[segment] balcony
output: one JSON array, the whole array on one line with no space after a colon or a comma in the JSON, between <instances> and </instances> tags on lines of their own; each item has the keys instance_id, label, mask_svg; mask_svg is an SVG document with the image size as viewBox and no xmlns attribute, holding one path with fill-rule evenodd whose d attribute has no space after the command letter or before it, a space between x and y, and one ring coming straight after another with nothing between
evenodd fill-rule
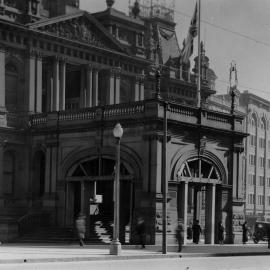
<instances>
[{"instance_id":1,"label":"balcony","mask_svg":"<svg viewBox=\"0 0 270 270\"><path fill-rule=\"evenodd\" d=\"M76 126L81 127L84 125L89 127L89 124L93 124L102 120L108 122L113 121L114 123L118 121L130 121L134 120L139 121L149 121L162 120L164 113L164 100L146 100L136 102L94 107L76 110L53 112L31 115L29 121L29 126L33 131L57 127L59 129L72 127L73 130ZM224 132L232 131L241 133L245 132L244 123L244 117L239 115L233 115L190 106L183 105L171 102L168 102L168 122L177 125L182 125L196 128L199 126L203 128Z\"/></svg>"}]
</instances>

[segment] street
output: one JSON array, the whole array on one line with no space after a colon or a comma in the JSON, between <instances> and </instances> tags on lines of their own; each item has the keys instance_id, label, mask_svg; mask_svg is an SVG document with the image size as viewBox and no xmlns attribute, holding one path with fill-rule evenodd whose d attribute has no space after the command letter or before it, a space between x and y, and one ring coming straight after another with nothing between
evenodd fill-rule
<instances>
[{"instance_id":1,"label":"street","mask_svg":"<svg viewBox=\"0 0 270 270\"><path fill-rule=\"evenodd\" d=\"M157 259L148 259L126 260L107 260L99 261L65 262L44 263L4 264L0 264L0 269L23 269L34 270L52 269L56 270L61 269L73 269L80 270L89 269L110 270L131 269L129 270L145 269L152 270L150 269L161 270L166 269L175 270L173 269L182 270L194 270L198 269L203 270L217 269L222 270L243 269L247 270L260 269L270 269L270 257L266 256L240 256L238 257L215 257L193 258L183 258L175 259L171 258Z\"/></svg>"}]
</instances>

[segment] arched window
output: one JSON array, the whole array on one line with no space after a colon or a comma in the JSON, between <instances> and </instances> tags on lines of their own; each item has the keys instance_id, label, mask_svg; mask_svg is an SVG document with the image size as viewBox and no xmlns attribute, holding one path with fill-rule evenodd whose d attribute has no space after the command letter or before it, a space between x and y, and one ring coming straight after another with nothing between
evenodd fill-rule
<instances>
[{"instance_id":1,"label":"arched window","mask_svg":"<svg viewBox=\"0 0 270 270\"><path fill-rule=\"evenodd\" d=\"M15 173L15 154L9 151L4 153L4 160L3 165L4 163L3 170L4 181L3 190L4 194L10 195L14 194Z\"/></svg>"},{"instance_id":2,"label":"arched window","mask_svg":"<svg viewBox=\"0 0 270 270\"><path fill-rule=\"evenodd\" d=\"M18 83L18 71L16 67L13 63L8 63L5 67L5 79L6 91L5 100L6 108L9 110L16 110L18 105L17 93Z\"/></svg>"}]
</instances>

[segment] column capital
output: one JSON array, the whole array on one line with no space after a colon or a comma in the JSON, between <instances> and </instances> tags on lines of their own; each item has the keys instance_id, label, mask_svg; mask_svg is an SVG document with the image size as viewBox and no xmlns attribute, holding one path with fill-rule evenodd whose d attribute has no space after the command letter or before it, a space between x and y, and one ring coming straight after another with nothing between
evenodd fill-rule
<instances>
[{"instance_id":1,"label":"column capital","mask_svg":"<svg viewBox=\"0 0 270 270\"><path fill-rule=\"evenodd\" d=\"M90 71L91 70L92 70L96 67L92 64L94 63L89 63L85 65L86 69Z\"/></svg>"},{"instance_id":2,"label":"column capital","mask_svg":"<svg viewBox=\"0 0 270 270\"><path fill-rule=\"evenodd\" d=\"M143 84L145 79L145 76L142 74L138 74L140 75L136 75L135 78L135 82L141 84Z\"/></svg>"},{"instance_id":3,"label":"column capital","mask_svg":"<svg viewBox=\"0 0 270 270\"><path fill-rule=\"evenodd\" d=\"M63 56L58 56L59 61L63 63L66 63L67 61L67 57Z\"/></svg>"},{"instance_id":4,"label":"column capital","mask_svg":"<svg viewBox=\"0 0 270 270\"><path fill-rule=\"evenodd\" d=\"M112 67L110 71L113 76L120 77L121 73L121 67L113 67L113 69Z\"/></svg>"}]
</instances>

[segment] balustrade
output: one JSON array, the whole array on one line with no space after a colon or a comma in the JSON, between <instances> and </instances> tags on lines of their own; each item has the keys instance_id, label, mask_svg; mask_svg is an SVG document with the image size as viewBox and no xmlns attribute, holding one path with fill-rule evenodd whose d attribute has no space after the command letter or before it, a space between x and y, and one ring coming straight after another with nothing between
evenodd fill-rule
<instances>
[{"instance_id":1,"label":"balustrade","mask_svg":"<svg viewBox=\"0 0 270 270\"><path fill-rule=\"evenodd\" d=\"M56 118L52 118L57 120L59 124L74 121L74 125L76 125L75 121L82 120L90 120L97 121L101 119L101 117L105 120L113 119L117 120L129 118L136 118L140 119L148 117L159 117L159 111L163 111L162 101L150 100L144 100L146 101L141 101L123 104L109 105L101 107L100 106L72 111L60 111L58 114L54 112L33 115L30 117L29 124L32 127L41 127L47 124L50 118L49 116L54 114ZM241 117L231 115L223 113L206 110L200 110L198 108L174 103L169 103L169 109L168 120L172 120L192 124L199 124L206 126L227 130L232 130L237 125L237 131L244 131L243 120ZM160 104L158 105L157 110L153 110L153 106L148 105ZM201 115L198 113L201 111Z\"/></svg>"}]
</instances>

